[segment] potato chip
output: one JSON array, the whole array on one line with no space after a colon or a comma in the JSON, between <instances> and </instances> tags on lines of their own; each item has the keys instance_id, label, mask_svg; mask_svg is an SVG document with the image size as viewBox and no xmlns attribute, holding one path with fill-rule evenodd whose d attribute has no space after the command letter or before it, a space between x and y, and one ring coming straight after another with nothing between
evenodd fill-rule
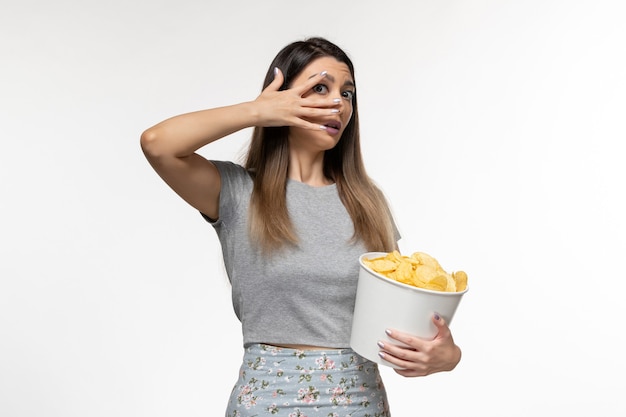
<instances>
[{"instance_id":1,"label":"potato chip","mask_svg":"<svg viewBox=\"0 0 626 417\"><path fill-rule=\"evenodd\" d=\"M363 259L363 263L369 268L374 271L399 282L417 287L436 291L449 292L457 292L464 291L467 287L467 274L463 271L457 271L451 274L446 272L435 258L423 252L415 252L410 256L402 256L399 251L395 250L388 253L384 256L368 259Z\"/></svg>"},{"instance_id":2,"label":"potato chip","mask_svg":"<svg viewBox=\"0 0 626 417\"><path fill-rule=\"evenodd\" d=\"M416 260L419 264L432 266L432 267L436 269L443 270L442 269L439 263L436 259L429 255L425 253L421 252L416 252L411 255L412 259Z\"/></svg>"},{"instance_id":3,"label":"potato chip","mask_svg":"<svg viewBox=\"0 0 626 417\"><path fill-rule=\"evenodd\" d=\"M441 291L445 292L447 288L447 285L448 281L445 274L439 274L427 282L424 288L436 291Z\"/></svg>"},{"instance_id":4,"label":"potato chip","mask_svg":"<svg viewBox=\"0 0 626 417\"><path fill-rule=\"evenodd\" d=\"M457 271L452 274L456 284L456 290L459 291L464 291L467 287L467 282L468 278L466 273L463 271Z\"/></svg>"},{"instance_id":5,"label":"potato chip","mask_svg":"<svg viewBox=\"0 0 626 417\"><path fill-rule=\"evenodd\" d=\"M445 292L455 292L459 291L457 288L456 282L452 274L446 274L447 283Z\"/></svg>"},{"instance_id":6,"label":"potato chip","mask_svg":"<svg viewBox=\"0 0 626 417\"><path fill-rule=\"evenodd\" d=\"M417 264L413 270L414 272L414 281L416 286L421 286L417 283L422 282L424 285L441 275L441 271L435 268L430 265L422 264Z\"/></svg>"},{"instance_id":7,"label":"potato chip","mask_svg":"<svg viewBox=\"0 0 626 417\"><path fill-rule=\"evenodd\" d=\"M413 270L413 266L408 262L401 261L397 268L389 274L390 277L400 282L411 285L412 284Z\"/></svg>"},{"instance_id":8,"label":"potato chip","mask_svg":"<svg viewBox=\"0 0 626 417\"><path fill-rule=\"evenodd\" d=\"M393 272L397 268L397 264L389 260L385 259L375 259L368 262L368 266L372 269L381 272L379 273Z\"/></svg>"}]
</instances>

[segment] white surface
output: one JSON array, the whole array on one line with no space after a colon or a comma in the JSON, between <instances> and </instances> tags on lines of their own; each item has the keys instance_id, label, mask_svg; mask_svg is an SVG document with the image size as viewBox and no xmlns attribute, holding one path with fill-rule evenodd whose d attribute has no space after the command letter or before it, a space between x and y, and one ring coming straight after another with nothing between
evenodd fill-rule
<instances>
[{"instance_id":1,"label":"white surface","mask_svg":"<svg viewBox=\"0 0 626 417\"><path fill-rule=\"evenodd\" d=\"M385 368L384 373L394 416L412 416L418 403L420 414L441 416L626 415L619 378L626 372L626 340L619 323L626 314L623 292L625 238L624 153L626 103L625 8L623 1L516 0L379 2L205 1L3 1L0 16L0 246L0 415L10 417L221 416L239 364L241 335L232 307L215 234L197 213L170 192L145 161L137 143L143 129L173 114L256 98L270 59L288 42L310 35L323 35L343 46L356 63L364 157L370 173L390 197L403 237L401 250L434 253L444 266L468 271L471 288L458 309L451 329L465 356L454 372L408 380ZM238 156L251 132L245 131L202 152L218 159Z\"/></svg>"}]
</instances>

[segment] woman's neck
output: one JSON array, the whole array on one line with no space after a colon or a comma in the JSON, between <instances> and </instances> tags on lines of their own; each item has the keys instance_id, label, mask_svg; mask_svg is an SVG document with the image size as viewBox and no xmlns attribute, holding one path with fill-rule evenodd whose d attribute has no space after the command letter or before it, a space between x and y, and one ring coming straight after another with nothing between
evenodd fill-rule
<instances>
[{"instance_id":1,"label":"woman's neck","mask_svg":"<svg viewBox=\"0 0 626 417\"><path fill-rule=\"evenodd\" d=\"M292 152L290 156L290 160L288 172L288 178L315 187L331 185L334 182L330 179L325 177L323 170L323 163L324 153L319 153L315 155Z\"/></svg>"}]
</instances>

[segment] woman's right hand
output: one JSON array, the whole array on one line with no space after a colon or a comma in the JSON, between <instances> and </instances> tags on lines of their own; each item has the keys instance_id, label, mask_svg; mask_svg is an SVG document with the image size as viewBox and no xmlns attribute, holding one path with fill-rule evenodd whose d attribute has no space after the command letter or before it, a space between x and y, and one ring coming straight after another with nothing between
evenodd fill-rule
<instances>
[{"instance_id":1,"label":"woman's right hand","mask_svg":"<svg viewBox=\"0 0 626 417\"><path fill-rule=\"evenodd\" d=\"M323 129L322 125L309 121L311 119L319 119L329 115L330 111L337 103L331 99L314 94L309 94L314 86L320 83L326 76L325 72L318 73L301 85L291 86L285 90L279 90L284 81L284 76L281 70L276 67L274 79L252 103L258 118L256 125L266 127L290 126L316 130Z\"/></svg>"}]
</instances>

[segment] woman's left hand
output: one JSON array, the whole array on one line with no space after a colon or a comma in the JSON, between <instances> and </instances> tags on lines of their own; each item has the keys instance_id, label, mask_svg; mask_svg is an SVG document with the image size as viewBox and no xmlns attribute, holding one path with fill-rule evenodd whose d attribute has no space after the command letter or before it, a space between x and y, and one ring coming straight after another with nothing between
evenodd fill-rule
<instances>
[{"instance_id":1,"label":"woman's left hand","mask_svg":"<svg viewBox=\"0 0 626 417\"><path fill-rule=\"evenodd\" d=\"M387 331L388 336L403 343L409 347L398 346L392 343L381 341L379 343L381 358L403 369L394 369L398 374L408 377L426 376L434 373L453 370L461 359L461 350L454 342L450 329L443 318L435 315L432 320L438 329L438 333L433 340L427 340L393 329Z\"/></svg>"}]
</instances>

